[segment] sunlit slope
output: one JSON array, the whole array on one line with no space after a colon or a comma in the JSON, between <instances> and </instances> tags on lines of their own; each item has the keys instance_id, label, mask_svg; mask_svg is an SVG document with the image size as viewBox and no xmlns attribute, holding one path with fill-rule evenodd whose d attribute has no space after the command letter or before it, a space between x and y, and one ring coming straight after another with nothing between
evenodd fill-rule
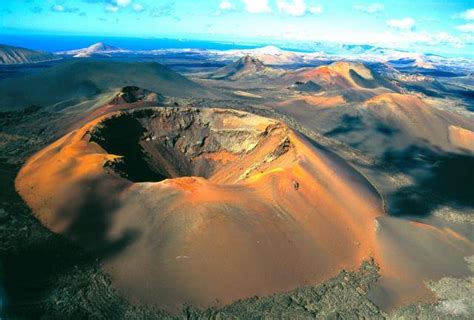
<instances>
[{"instance_id":1,"label":"sunlit slope","mask_svg":"<svg viewBox=\"0 0 474 320\"><path fill-rule=\"evenodd\" d=\"M438 109L430 105L418 96L406 94L397 94L391 93L377 96L367 101L365 105L372 115L389 127L398 132L392 138L401 140L401 145L409 146L409 145L420 141L448 150L463 148L468 149L468 134L461 130L463 127L465 131L474 130L474 122L468 118L443 110ZM457 127L461 129L454 129Z\"/></svg>"},{"instance_id":2,"label":"sunlit slope","mask_svg":"<svg viewBox=\"0 0 474 320\"><path fill-rule=\"evenodd\" d=\"M390 92L398 92L399 88L394 84L375 73L363 64L351 62L340 61L331 64L314 68L305 68L294 71L290 71L281 78L280 82L289 84L298 83L313 83L320 87L320 90L333 95L342 95L347 101L360 101L374 96L380 94Z\"/></svg>"}]
</instances>

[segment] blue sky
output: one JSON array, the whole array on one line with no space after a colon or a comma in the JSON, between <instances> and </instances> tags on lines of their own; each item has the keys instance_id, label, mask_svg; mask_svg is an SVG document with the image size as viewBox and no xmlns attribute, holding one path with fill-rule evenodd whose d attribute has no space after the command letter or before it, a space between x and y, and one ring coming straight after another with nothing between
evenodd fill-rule
<instances>
[{"instance_id":1,"label":"blue sky","mask_svg":"<svg viewBox=\"0 0 474 320\"><path fill-rule=\"evenodd\" d=\"M471 55L474 50L474 5L472 1L406 0L380 1L308 0L0 0L0 34L43 34L180 38L270 44L304 44L322 41L379 45L428 52L458 55Z\"/></svg>"}]
</instances>

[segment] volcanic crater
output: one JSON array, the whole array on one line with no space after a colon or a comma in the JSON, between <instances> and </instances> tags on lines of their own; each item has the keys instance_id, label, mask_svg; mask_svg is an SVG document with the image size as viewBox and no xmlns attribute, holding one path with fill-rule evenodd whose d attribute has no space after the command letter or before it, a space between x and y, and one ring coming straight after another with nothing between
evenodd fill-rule
<instances>
[{"instance_id":1,"label":"volcanic crater","mask_svg":"<svg viewBox=\"0 0 474 320\"><path fill-rule=\"evenodd\" d=\"M115 112L102 116L71 132L31 157L21 170L16 180L16 188L42 223L54 232L63 234L96 255L118 291L131 301L155 306L173 312L186 305L201 307L218 307L246 297L265 295L327 280L343 269L354 270L365 260L373 256L376 233L374 218L384 215L379 195L367 180L337 156L309 141L279 121L236 110L186 107L178 108L152 107Z\"/></svg>"},{"instance_id":2,"label":"volcanic crater","mask_svg":"<svg viewBox=\"0 0 474 320\"><path fill-rule=\"evenodd\" d=\"M190 108L186 109L147 109L121 113L104 120L89 130L90 141L96 143L109 153L122 156L106 164L124 177L134 182L155 182L170 178L187 177L201 177L212 180L218 177L226 182L236 182L243 179L258 168L275 160L290 149L290 145L286 130L279 122L229 110L215 110ZM260 161L251 161L251 168L245 168L241 165L238 171L241 175L229 171L225 172L225 167L235 165L235 160L242 164L250 164L245 158L257 156Z\"/></svg>"}]
</instances>

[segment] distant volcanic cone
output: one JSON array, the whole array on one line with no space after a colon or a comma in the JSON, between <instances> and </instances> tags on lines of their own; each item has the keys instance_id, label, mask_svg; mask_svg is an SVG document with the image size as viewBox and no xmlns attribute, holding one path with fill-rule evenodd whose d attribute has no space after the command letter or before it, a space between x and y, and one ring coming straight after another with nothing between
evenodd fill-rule
<instances>
[{"instance_id":1,"label":"distant volcanic cone","mask_svg":"<svg viewBox=\"0 0 474 320\"><path fill-rule=\"evenodd\" d=\"M289 72L281 77L280 82L293 85L293 87L301 91L325 91L332 94L336 93L342 95L347 101L360 101L365 100L379 94L393 92L399 92L400 89L395 85L377 74L361 63L340 61L327 65L314 68L304 68ZM300 90L302 89L311 88L313 90Z\"/></svg>"},{"instance_id":2,"label":"distant volcanic cone","mask_svg":"<svg viewBox=\"0 0 474 320\"><path fill-rule=\"evenodd\" d=\"M109 103L110 104L118 105L123 104L127 104L141 102L148 102L155 103L162 102L166 99L162 95L158 94L146 89L141 88L134 86L127 86L123 88L117 94Z\"/></svg>"},{"instance_id":3,"label":"distant volcanic cone","mask_svg":"<svg viewBox=\"0 0 474 320\"><path fill-rule=\"evenodd\" d=\"M98 42L86 48L61 52L57 53L60 54L67 55L71 55L78 58L82 58L96 56L106 56L113 53L121 53L127 51L120 48L108 45L102 42Z\"/></svg>"},{"instance_id":4,"label":"distant volcanic cone","mask_svg":"<svg viewBox=\"0 0 474 320\"><path fill-rule=\"evenodd\" d=\"M224 67L219 69L211 74L209 78L218 79L237 80L259 78L268 78L277 77L284 73L282 72L284 71L267 66L257 58L249 55L246 55L238 60Z\"/></svg>"}]
</instances>

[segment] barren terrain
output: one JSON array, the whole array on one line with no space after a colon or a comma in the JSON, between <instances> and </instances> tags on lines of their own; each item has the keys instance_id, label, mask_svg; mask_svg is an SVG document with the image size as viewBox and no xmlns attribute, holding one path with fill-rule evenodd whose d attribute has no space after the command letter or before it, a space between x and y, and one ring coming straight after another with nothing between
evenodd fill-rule
<instances>
[{"instance_id":1,"label":"barren terrain","mask_svg":"<svg viewBox=\"0 0 474 320\"><path fill-rule=\"evenodd\" d=\"M473 221L474 199L472 184L474 121L469 82L463 77L429 79L365 64L345 61L303 67L291 65L292 55L260 59L258 55L242 57L214 70L187 69L186 77L156 63L96 60L68 61L34 74L3 79L0 83L1 162L1 244L1 261L5 276L0 279L0 293L8 315L13 318L47 316L136 318L173 317L202 318L223 317L260 318L366 317L444 317L471 318L473 305L467 298L472 292Z\"/></svg>"}]
</instances>

